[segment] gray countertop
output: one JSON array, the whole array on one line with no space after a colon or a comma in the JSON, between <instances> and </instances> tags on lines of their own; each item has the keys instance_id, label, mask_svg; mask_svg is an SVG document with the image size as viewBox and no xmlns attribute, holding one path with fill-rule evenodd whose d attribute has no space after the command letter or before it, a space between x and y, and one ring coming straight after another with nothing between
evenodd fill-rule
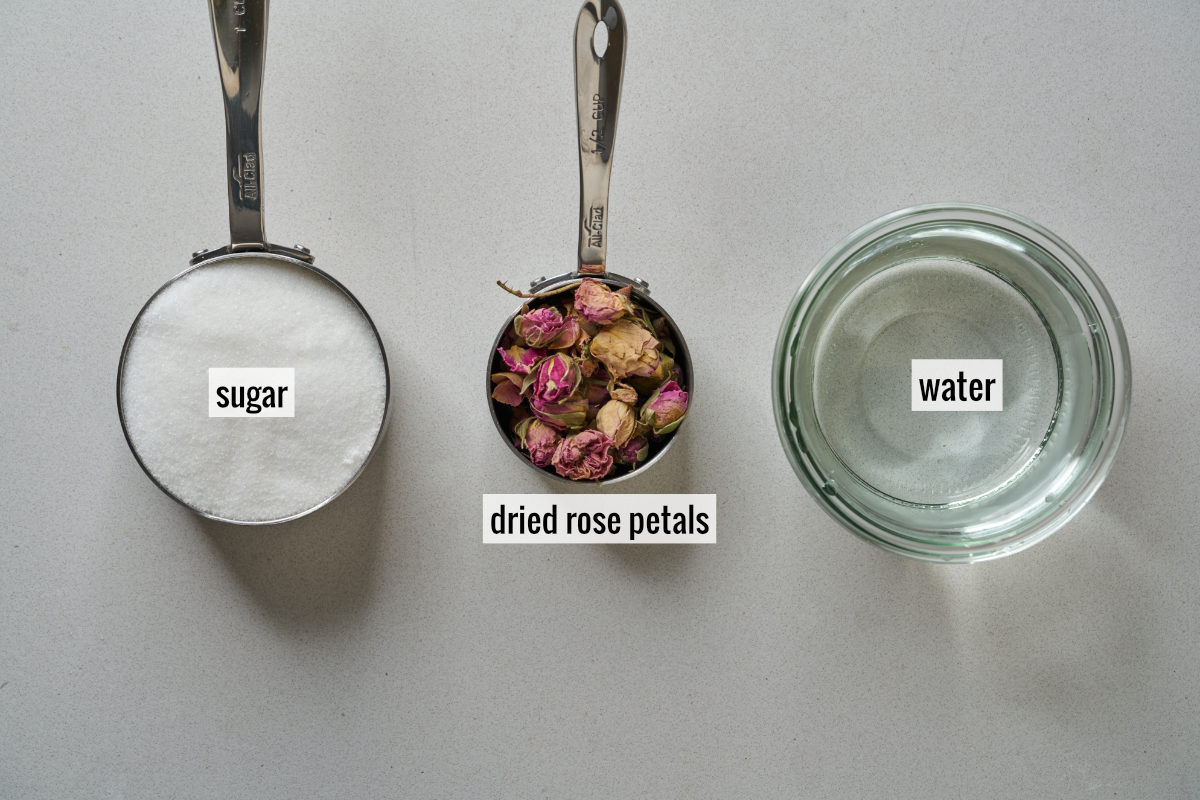
<instances>
[{"instance_id":1,"label":"gray countertop","mask_svg":"<svg viewBox=\"0 0 1200 800\"><path fill-rule=\"evenodd\" d=\"M169 500L142 474L122 438L113 395L120 345L140 305L198 249L227 242L222 109L206 9L100 3L24 4L5 10L0 139L0 226L7 276L1 297L0 797L116 797L1200 798L1199 361L1195 354L1200 293L1200 7L1193 3L626 3L629 42L612 188L610 268L645 279L688 336L702 392L676 446L656 469L611 491L717 493L720 535L713 546L500 547L480 544L480 494L558 491L512 459L478 394L485 349L515 304L493 281L521 282L574 267L577 195L571 49L574 3L303 3L273 7L263 112L267 232L274 242L304 244L363 301L381 329L395 378L393 421L379 458L339 502L299 522L261 530L204 522ZM1103 279L1126 323L1134 371L1132 417L1108 481L1075 520L1041 544L1009 558L963 568L918 563L866 546L827 518L794 477L776 435L769 394L771 353L786 304L824 252L856 227L904 205L949 200L992 204L1036 219L1075 247Z\"/></svg>"}]
</instances>

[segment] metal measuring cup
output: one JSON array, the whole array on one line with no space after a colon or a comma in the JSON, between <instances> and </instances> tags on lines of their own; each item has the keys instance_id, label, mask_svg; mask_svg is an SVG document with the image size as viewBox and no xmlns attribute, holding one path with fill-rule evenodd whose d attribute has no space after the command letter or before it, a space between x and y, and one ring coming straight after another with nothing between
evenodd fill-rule
<instances>
[{"instance_id":1,"label":"metal measuring cup","mask_svg":"<svg viewBox=\"0 0 1200 800\"><path fill-rule=\"evenodd\" d=\"M625 16L617 0L586 0L578 16L574 36L575 72L580 188L578 265L576 271L549 278L540 277L530 283L530 296L543 295L589 277L616 288L631 286L633 298L663 319L675 344L675 363L681 371L691 399L693 375L690 353L680 330L668 313L649 295L649 284L643 279L632 279L607 271L606 262L610 177L625 58L626 30ZM526 466L555 481L577 485L581 482L573 481L534 465L515 443L502 416L506 416L491 398L491 374L505 370L495 353L521 311L520 307L510 316L492 344L486 386L493 422L510 449ZM659 450L635 469L617 477L602 479L603 484L615 483L641 473L660 460L674 442L676 430ZM607 46L600 53L596 40L597 33L607 33Z\"/></svg>"},{"instance_id":2,"label":"metal measuring cup","mask_svg":"<svg viewBox=\"0 0 1200 800\"><path fill-rule=\"evenodd\" d=\"M344 285L314 265L314 257L305 246L286 247L267 242L263 218L260 114L269 0L209 0L209 10L223 91L226 125L228 202L231 243L227 246L194 252L187 268L159 288L139 311L124 341L117 378L117 405L123 432L134 457L152 482L173 499L203 517L236 524L256 525L281 523L302 517L328 504L348 488L363 472L383 439L390 413L390 373L383 344L375 325L362 305ZM124 389L125 369L130 346L144 314L160 294L177 281L195 271L251 259L258 261L265 259L302 268L330 284L352 302L367 323L378 346L385 377L384 400L377 434L362 465L340 489L306 510L277 519L251 520L225 518L200 509L185 501L159 479L144 462L131 437L126 419Z\"/></svg>"}]
</instances>

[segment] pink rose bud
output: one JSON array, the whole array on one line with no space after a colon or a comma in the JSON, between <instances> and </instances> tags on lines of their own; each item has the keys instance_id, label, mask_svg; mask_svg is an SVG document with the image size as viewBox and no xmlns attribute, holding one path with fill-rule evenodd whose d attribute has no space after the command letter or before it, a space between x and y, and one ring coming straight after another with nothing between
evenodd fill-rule
<instances>
[{"instance_id":1,"label":"pink rose bud","mask_svg":"<svg viewBox=\"0 0 1200 800\"><path fill-rule=\"evenodd\" d=\"M586 333L580 324L579 320L576 316L572 315L565 318L563 326L557 337L547 346L551 349L562 349L569 348L586 338Z\"/></svg>"},{"instance_id":2,"label":"pink rose bud","mask_svg":"<svg viewBox=\"0 0 1200 800\"><path fill-rule=\"evenodd\" d=\"M584 278L574 294L574 306L584 320L599 325L608 325L625 315L633 312L633 306L629 299L631 288L627 286L616 292L603 283L591 278Z\"/></svg>"},{"instance_id":3,"label":"pink rose bud","mask_svg":"<svg viewBox=\"0 0 1200 800\"><path fill-rule=\"evenodd\" d=\"M631 466L635 466L641 463L647 458L649 450L649 443L647 437L643 436L639 436L633 438L622 447L616 450L615 458L619 463Z\"/></svg>"},{"instance_id":4,"label":"pink rose bud","mask_svg":"<svg viewBox=\"0 0 1200 800\"><path fill-rule=\"evenodd\" d=\"M613 459L611 451L612 441L606 434L593 430L586 430L574 435L565 437L558 445L552 459L553 466L558 474L572 480L598 480L606 476L613 468Z\"/></svg>"},{"instance_id":5,"label":"pink rose bud","mask_svg":"<svg viewBox=\"0 0 1200 800\"><path fill-rule=\"evenodd\" d=\"M536 370L525 378L523 389L532 386L532 398L539 400L543 403L558 403L572 395L579 386L582 376L575 359L562 353L558 353L541 361Z\"/></svg>"},{"instance_id":6,"label":"pink rose bud","mask_svg":"<svg viewBox=\"0 0 1200 800\"><path fill-rule=\"evenodd\" d=\"M535 466L542 467L550 466L553 455L562 436L557 430L536 418L530 418L525 420L517 427L516 432L522 447L528 451L532 462Z\"/></svg>"},{"instance_id":7,"label":"pink rose bud","mask_svg":"<svg viewBox=\"0 0 1200 800\"><path fill-rule=\"evenodd\" d=\"M559 430L580 429L586 424L588 406L586 399L580 394L576 394L559 403L547 403L535 397L530 399L529 406L534 415L548 425Z\"/></svg>"},{"instance_id":8,"label":"pink rose bud","mask_svg":"<svg viewBox=\"0 0 1200 800\"><path fill-rule=\"evenodd\" d=\"M657 348L659 342L648 330L630 319L620 319L601 330L591 339L590 354L604 364L611 376L616 379L628 376L650 376L660 366L661 356Z\"/></svg>"},{"instance_id":9,"label":"pink rose bud","mask_svg":"<svg viewBox=\"0 0 1200 800\"><path fill-rule=\"evenodd\" d=\"M513 328L521 339L531 347L546 347L562 332L564 321L557 308L536 308L513 319Z\"/></svg>"},{"instance_id":10,"label":"pink rose bud","mask_svg":"<svg viewBox=\"0 0 1200 800\"><path fill-rule=\"evenodd\" d=\"M531 347L542 347L558 350L575 344L583 330L579 325L579 320L572 316L564 318L557 308L536 308L521 315L513 321L513 331Z\"/></svg>"},{"instance_id":11,"label":"pink rose bud","mask_svg":"<svg viewBox=\"0 0 1200 800\"><path fill-rule=\"evenodd\" d=\"M671 380L659 387L647 400L641 409L640 421L652 429L654 435L662 435L674 431L682 421L686 413L688 405L688 393L682 390L675 381Z\"/></svg>"},{"instance_id":12,"label":"pink rose bud","mask_svg":"<svg viewBox=\"0 0 1200 800\"><path fill-rule=\"evenodd\" d=\"M602 406L597 413L594 424L596 429L605 434L612 440L613 446L619 449L625 446L633 436L637 423L633 407L627 403L613 399L609 401Z\"/></svg>"},{"instance_id":13,"label":"pink rose bud","mask_svg":"<svg viewBox=\"0 0 1200 800\"><path fill-rule=\"evenodd\" d=\"M497 351L507 367L511 372L521 375L527 375L535 364L541 359L545 357L545 350L536 348L525 348L518 345L514 345L507 349L499 347Z\"/></svg>"}]
</instances>

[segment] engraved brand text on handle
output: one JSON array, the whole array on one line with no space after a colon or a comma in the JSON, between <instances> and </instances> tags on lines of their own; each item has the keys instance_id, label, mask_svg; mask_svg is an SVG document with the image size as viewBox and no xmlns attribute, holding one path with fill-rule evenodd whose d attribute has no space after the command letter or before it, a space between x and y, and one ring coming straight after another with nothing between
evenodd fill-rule
<instances>
[{"instance_id":1,"label":"engraved brand text on handle","mask_svg":"<svg viewBox=\"0 0 1200 800\"><path fill-rule=\"evenodd\" d=\"M239 187L239 199L244 200L248 199L257 201L259 197L259 185L258 180L257 153L242 153L238 160L238 164L233 171L233 177Z\"/></svg>"},{"instance_id":2,"label":"engraved brand text on handle","mask_svg":"<svg viewBox=\"0 0 1200 800\"><path fill-rule=\"evenodd\" d=\"M587 240L587 244L591 247L599 248L603 246L604 216L604 207L592 205L590 208L584 227L588 233Z\"/></svg>"}]
</instances>

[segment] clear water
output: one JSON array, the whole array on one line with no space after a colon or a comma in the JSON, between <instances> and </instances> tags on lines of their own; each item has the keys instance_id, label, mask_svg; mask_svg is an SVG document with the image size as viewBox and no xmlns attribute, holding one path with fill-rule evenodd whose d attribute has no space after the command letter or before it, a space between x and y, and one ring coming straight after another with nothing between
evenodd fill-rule
<instances>
[{"instance_id":1,"label":"clear water","mask_svg":"<svg viewBox=\"0 0 1200 800\"><path fill-rule=\"evenodd\" d=\"M1060 401L1060 370L1054 344L1039 313L1028 297L992 272L968 261L943 257L917 258L890 265L857 284L835 305L816 342L812 389L816 421L834 454L844 467L878 492L907 504L938 505L968 502L1008 484L1034 461L1053 426ZM1004 359L1004 411L911 411L911 359Z\"/></svg>"}]
</instances>

